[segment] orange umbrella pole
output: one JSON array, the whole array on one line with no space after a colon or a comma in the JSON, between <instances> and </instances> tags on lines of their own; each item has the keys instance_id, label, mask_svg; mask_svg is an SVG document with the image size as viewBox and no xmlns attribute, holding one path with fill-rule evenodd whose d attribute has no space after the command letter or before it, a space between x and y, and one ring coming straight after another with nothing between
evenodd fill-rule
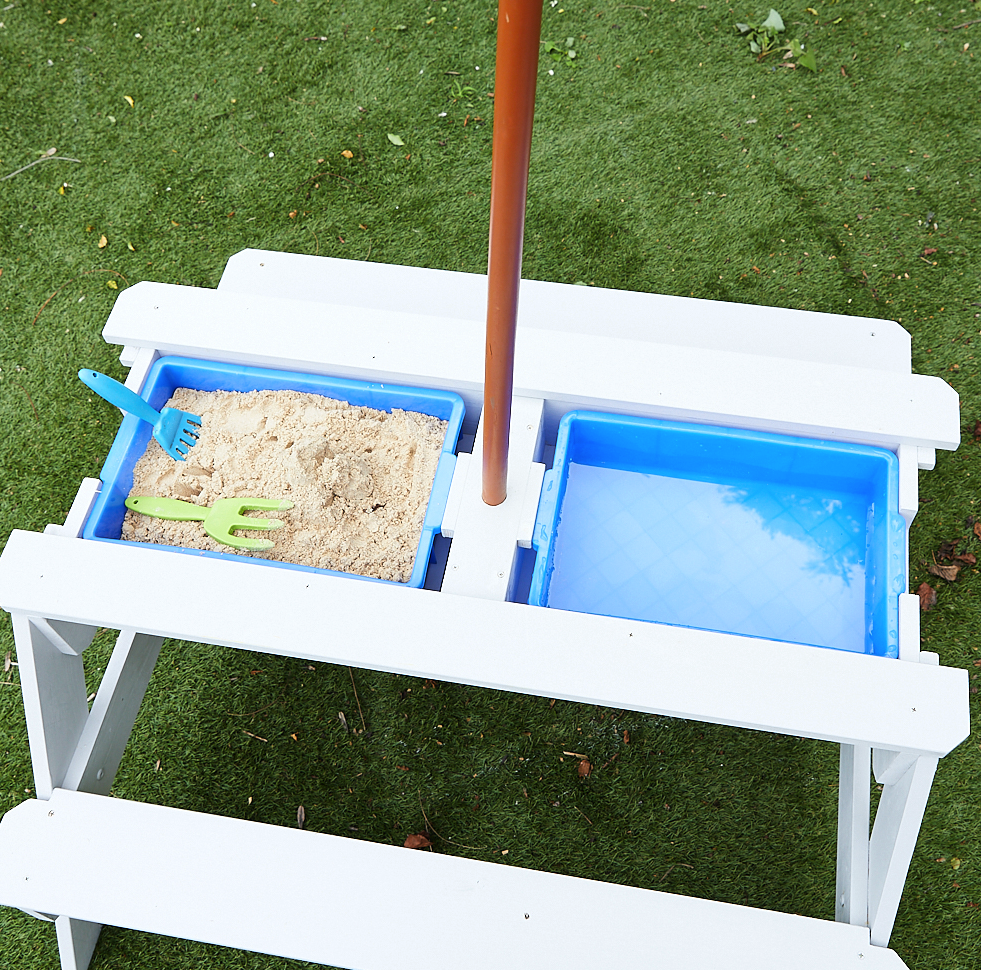
<instances>
[{"instance_id":1,"label":"orange umbrella pole","mask_svg":"<svg viewBox=\"0 0 981 970\"><path fill-rule=\"evenodd\" d=\"M482 500L489 505L498 505L505 501L517 306L521 269L524 222L541 26L542 0L499 0L498 29L494 108L485 367Z\"/></svg>"}]
</instances>

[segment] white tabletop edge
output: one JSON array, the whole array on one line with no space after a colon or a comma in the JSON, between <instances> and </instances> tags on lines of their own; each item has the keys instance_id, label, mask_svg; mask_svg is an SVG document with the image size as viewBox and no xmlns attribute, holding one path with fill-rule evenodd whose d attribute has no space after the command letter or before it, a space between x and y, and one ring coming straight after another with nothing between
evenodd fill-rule
<instances>
[{"instance_id":1,"label":"white tabletop edge","mask_svg":"<svg viewBox=\"0 0 981 970\"><path fill-rule=\"evenodd\" d=\"M945 755L969 733L965 671L680 627L490 601L255 564L195 557L133 544L100 542L19 531L13 532L0 559L0 604L5 610L177 638L507 690L834 741L865 741L877 747ZM276 602L276 610L242 609L242 603ZM188 588L208 591L206 598L181 595Z\"/></svg>"}]
</instances>

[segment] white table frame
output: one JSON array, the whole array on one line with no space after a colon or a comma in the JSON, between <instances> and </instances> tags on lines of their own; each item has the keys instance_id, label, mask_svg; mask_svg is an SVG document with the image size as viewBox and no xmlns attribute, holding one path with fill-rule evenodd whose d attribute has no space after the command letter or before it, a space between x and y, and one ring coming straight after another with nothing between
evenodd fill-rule
<instances>
[{"instance_id":1,"label":"white table frame","mask_svg":"<svg viewBox=\"0 0 981 970\"><path fill-rule=\"evenodd\" d=\"M901 595L899 661L751 638L531 607L506 601L515 580L516 548L529 545L542 473L542 447L564 411L584 407L884 445L900 456L900 509L909 523L917 507L917 467L932 468L935 448L955 448L960 437L956 395L943 381L910 374L908 336L896 323L525 281L522 295L507 502L493 510L479 502L479 456L459 458L442 532L453 539L441 593L78 539L100 482L84 480L65 524L12 535L0 559L0 605L13 616L37 794L0 822L0 901L56 921L63 970L86 970L102 922L369 970L443 966L648 966L655 952L671 967L902 967L888 943L936 766L969 733L966 672L936 665L936 655L920 652L918 598ZM833 741L841 745L835 923L562 877L107 799L164 636ZM471 432L479 415L484 277L249 250L232 257L217 291L142 283L122 293L103 332L131 367L128 384L138 390L156 356L165 353L457 390L466 400ZM411 922L415 895L452 909L460 942L415 956L378 940L318 882L313 857L349 879L396 885L384 918ZM327 935L272 902L262 930L235 903L232 847L247 825L259 859L286 858L303 889L289 898L324 897L314 923L335 914ZM122 631L91 710L87 706L81 656L99 626ZM561 906L584 907L610 921L603 948L567 952ZM291 604L287 615L243 617L234 603L261 596ZM95 880L76 863L79 840L115 861ZM161 607L189 586L216 593L179 611ZM201 847L214 845L207 904L192 891L202 878ZM870 770L883 789L870 836ZM501 941L495 926L514 917L514 937ZM176 839L191 847L183 856L161 850ZM321 630L324 614L332 616L330 639Z\"/></svg>"}]
</instances>

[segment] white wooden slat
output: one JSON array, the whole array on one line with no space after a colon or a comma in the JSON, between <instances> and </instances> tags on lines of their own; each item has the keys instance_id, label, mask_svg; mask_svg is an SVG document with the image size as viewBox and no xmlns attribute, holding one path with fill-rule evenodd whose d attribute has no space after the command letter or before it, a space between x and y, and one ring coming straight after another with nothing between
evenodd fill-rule
<instances>
[{"instance_id":1,"label":"white wooden slat","mask_svg":"<svg viewBox=\"0 0 981 970\"><path fill-rule=\"evenodd\" d=\"M14 531L0 557L0 608L43 616L72 617L97 625L445 680L842 742L862 741L879 748L945 754L969 734L967 671L753 638L474 598L252 564L194 557L134 544L113 544ZM242 610L242 603L277 603L275 611ZM184 597L188 588L208 591L208 596Z\"/></svg>"},{"instance_id":2,"label":"white wooden slat","mask_svg":"<svg viewBox=\"0 0 981 970\"><path fill-rule=\"evenodd\" d=\"M101 924L82 921L66 916L58 916L55 921L59 952L61 959L61 970L87 970L101 929Z\"/></svg>"},{"instance_id":3,"label":"white wooden slat","mask_svg":"<svg viewBox=\"0 0 981 970\"><path fill-rule=\"evenodd\" d=\"M100 794L109 793L163 642L162 638L148 636L125 629L120 634L99 686L95 699L60 787Z\"/></svg>"},{"instance_id":4,"label":"white wooden slat","mask_svg":"<svg viewBox=\"0 0 981 970\"><path fill-rule=\"evenodd\" d=\"M880 945L888 943L895 920L923 816L938 763L937 758L921 757L896 781L884 785L869 843L869 923L871 940Z\"/></svg>"},{"instance_id":5,"label":"white wooden slat","mask_svg":"<svg viewBox=\"0 0 981 970\"><path fill-rule=\"evenodd\" d=\"M702 348L682 347L639 340L523 327L518 330L514 377L515 395L545 399L547 429L550 434L562 413L577 407L681 419L897 447L901 444L955 449L960 439L956 392L940 378ZM117 300L102 334L108 342L156 348L160 351L394 383L406 383L455 390L465 398L471 420L478 411L483 378L483 327L471 321L363 308L357 311L355 326L351 307L269 299L144 281L126 290ZM277 341L268 341L270 326L276 327Z\"/></svg>"},{"instance_id":6,"label":"white wooden slat","mask_svg":"<svg viewBox=\"0 0 981 970\"><path fill-rule=\"evenodd\" d=\"M526 506L530 504L537 510L541 481L538 476L539 493L528 495L526 490L536 482L530 473L532 465L539 456L543 405L542 400L515 397L512 402L509 436L510 443L505 501L496 506L488 506L482 499L483 418L479 424L469 468L463 485L453 527L453 542L449 551L442 587L444 592L504 601L512 585L519 535Z\"/></svg>"},{"instance_id":7,"label":"white wooden slat","mask_svg":"<svg viewBox=\"0 0 981 970\"><path fill-rule=\"evenodd\" d=\"M836 920L861 926L868 925L868 882L871 750L868 745L842 744L840 749L836 878Z\"/></svg>"},{"instance_id":8,"label":"white wooden slat","mask_svg":"<svg viewBox=\"0 0 981 970\"><path fill-rule=\"evenodd\" d=\"M518 325L577 333L614 336L689 347L713 348L790 359L829 363L910 373L910 335L894 321L538 281L525 279L521 281ZM229 258L218 287L219 291L457 318L485 323L487 280L486 275L259 250L245 250Z\"/></svg>"},{"instance_id":9,"label":"white wooden slat","mask_svg":"<svg viewBox=\"0 0 981 970\"><path fill-rule=\"evenodd\" d=\"M101 488L101 480L92 478L84 478L77 492L63 525L51 524L45 527L45 533L74 537L79 536Z\"/></svg>"},{"instance_id":10,"label":"white wooden slat","mask_svg":"<svg viewBox=\"0 0 981 970\"><path fill-rule=\"evenodd\" d=\"M71 915L75 918L360 970L517 970L534 968L648 970L803 970L901 970L905 965L892 950L870 946L867 928L524 869L80 793L57 790L49 801L28 800L7 813L0 825L0 902ZM414 945L421 927L427 927L426 946Z\"/></svg>"},{"instance_id":11,"label":"white wooden slat","mask_svg":"<svg viewBox=\"0 0 981 970\"><path fill-rule=\"evenodd\" d=\"M37 624L27 616L19 614L12 617L17 649L18 662L36 793L39 798L47 798L53 789L61 785L88 716L82 656L62 652L44 634Z\"/></svg>"},{"instance_id":12,"label":"white wooden slat","mask_svg":"<svg viewBox=\"0 0 981 970\"><path fill-rule=\"evenodd\" d=\"M899 643L899 659L905 662L920 662L921 655L920 646L920 618L921 606L919 598L916 594L902 593L899 597L899 627L898 631Z\"/></svg>"}]
</instances>

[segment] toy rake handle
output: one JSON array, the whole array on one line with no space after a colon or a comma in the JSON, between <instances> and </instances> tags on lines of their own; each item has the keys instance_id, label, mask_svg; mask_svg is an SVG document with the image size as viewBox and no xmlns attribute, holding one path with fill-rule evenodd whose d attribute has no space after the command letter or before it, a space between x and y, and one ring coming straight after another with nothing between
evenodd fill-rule
<instances>
[{"instance_id":1,"label":"toy rake handle","mask_svg":"<svg viewBox=\"0 0 981 970\"><path fill-rule=\"evenodd\" d=\"M126 507L145 515L157 518L173 521L204 521L208 516L210 509L172 498L139 496L128 498L125 503Z\"/></svg>"},{"instance_id":2,"label":"toy rake handle","mask_svg":"<svg viewBox=\"0 0 981 970\"><path fill-rule=\"evenodd\" d=\"M78 374L80 380L87 386L105 400L142 420L154 425L160 420L160 414L134 392L120 383L105 375L93 370L83 369Z\"/></svg>"},{"instance_id":3,"label":"toy rake handle","mask_svg":"<svg viewBox=\"0 0 981 970\"><path fill-rule=\"evenodd\" d=\"M496 63L493 138L483 429L482 500L489 505L500 505L506 497L506 490L516 322L529 165L543 0L499 0L497 59Z\"/></svg>"}]
</instances>

